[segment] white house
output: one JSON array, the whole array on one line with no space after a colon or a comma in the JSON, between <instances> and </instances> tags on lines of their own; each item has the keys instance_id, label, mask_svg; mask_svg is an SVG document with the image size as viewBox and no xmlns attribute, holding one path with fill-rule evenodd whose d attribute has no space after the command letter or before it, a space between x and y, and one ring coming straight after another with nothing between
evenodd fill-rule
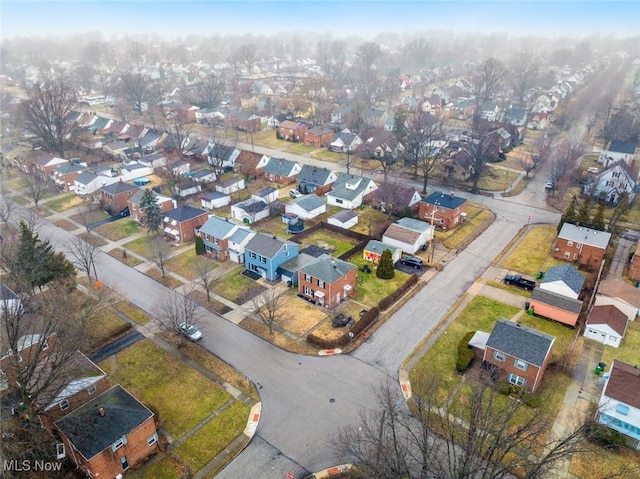
<instances>
[{"instance_id":1,"label":"white house","mask_svg":"<svg viewBox=\"0 0 640 479\"><path fill-rule=\"evenodd\" d=\"M326 193L327 204L333 206L338 206L345 209L353 209L358 207L363 203L365 198L372 193L378 188L375 182L370 179L358 176L341 173L335 182L332 190Z\"/></svg>"},{"instance_id":2,"label":"white house","mask_svg":"<svg viewBox=\"0 0 640 479\"><path fill-rule=\"evenodd\" d=\"M215 186L216 191L227 194L229 194L245 189L245 180L240 177L232 177L221 181L217 184Z\"/></svg>"},{"instance_id":3,"label":"white house","mask_svg":"<svg viewBox=\"0 0 640 479\"><path fill-rule=\"evenodd\" d=\"M329 148L331 151L344 153L349 152L351 153L355 151L359 145L363 144L363 140L356 134L352 133L349 129L345 128L345 129L336 134L330 143Z\"/></svg>"},{"instance_id":4,"label":"white house","mask_svg":"<svg viewBox=\"0 0 640 479\"><path fill-rule=\"evenodd\" d=\"M613 347L619 347L621 341L625 334L627 326L628 320L627 316L614 305L595 305L586 321L584 335L585 337Z\"/></svg>"},{"instance_id":5,"label":"white house","mask_svg":"<svg viewBox=\"0 0 640 479\"><path fill-rule=\"evenodd\" d=\"M269 216L269 206L263 201L251 198L231 206L231 210L232 218L243 222L246 224L254 223Z\"/></svg>"},{"instance_id":6,"label":"white house","mask_svg":"<svg viewBox=\"0 0 640 479\"><path fill-rule=\"evenodd\" d=\"M263 188L256 192L251 195L251 198L256 199L254 200L262 201L268 204L272 203L278 200L279 196L279 191L277 188L270 186Z\"/></svg>"},{"instance_id":7,"label":"white house","mask_svg":"<svg viewBox=\"0 0 640 479\"><path fill-rule=\"evenodd\" d=\"M229 205L231 201L230 195L216 191L211 193L205 194L201 199L201 207L208 209L214 209L223 207Z\"/></svg>"},{"instance_id":8,"label":"white house","mask_svg":"<svg viewBox=\"0 0 640 479\"><path fill-rule=\"evenodd\" d=\"M0 283L0 316L5 313L5 311L9 314L20 311L22 308L22 304L20 299L11 289L4 285L5 284Z\"/></svg>"},{"instance_id":9,"label":"white house","mask_svg":"<svg viewBox=\"0 0 640 479\"><path fill-rule=\"evenodd\" d=\"M598 422L625 435L629 441L636 449L640 449L640 393L640 368L614 359L598 405Z\"/></svg>"},{"instance_id":10,"label":"white house","mask_svg":"<svg viewBox=\"0 0 640 479\"><path fill-rule=\"evenodd\" d=\"M299 218L306 219L312 219L326 212L326 203L324 199L313 194L301 196L288 203L285 204L285 214L297 215Z\"/></svg>"},{"instance_id":11,"label":"white house","mask_svg":"<svg viewBox=\"0 0 640 479\"><path fill-rule=\"evenodd\" d=\"M612 140L607 149L602 149L597 162L606 166L621 160L624 161L629 167L633 160L638 146L632 142L624 142L617 140Z\"/></svg>"},{"instance_id":12,"label":"white house","mask_svg":"<svg viewBox=\"0 0 640 479\"><path fill-rule=\"evenodd\" d=\"M585 279L583 275L573 266L569 264L565 264L549 268L540 282L539 289L548 291L573 299L577 299L583 287Z\"/></svg>"},{"instance_id":13,"label":"white house","mask_svg":"<svg viewBox=\"0 0 640 479\"><path fill-rule=\"evenodd\" d=\"M609 163L607 168L601 172L591 181L584 186L584 193L595 198L602 198L609 203L617 204L622 193L626 193L630 202L634 199L637 186L637 183L633 177L628 166L622 159L614 163Z\"/></svg>"},{"instance_id":14,"label":"white house","mask_svg":"<svg viewBox=\"0 0 640 479\"><path fill-rule=\"evenodd\" d=\"M383 243L399 248L406 253L413 254L417 252L420 248L429 243L431 236L431 232L432 226L428 223L411 218L406 217L398 220L389 226L385 232L382 239Z\"/></svg>"},{"instance_id":15,"label":"white house","mask_svg":"<svg viewBox=\"0 0 640 479\"><path fill-rule=\"evenodd\" d=\"M336 226L340 227L344 229L350 229L358 223L359 218L357 213L353 211L349 210L344 210L335 214L328 218L327 223Z\"/></svg>"}]
</instances>

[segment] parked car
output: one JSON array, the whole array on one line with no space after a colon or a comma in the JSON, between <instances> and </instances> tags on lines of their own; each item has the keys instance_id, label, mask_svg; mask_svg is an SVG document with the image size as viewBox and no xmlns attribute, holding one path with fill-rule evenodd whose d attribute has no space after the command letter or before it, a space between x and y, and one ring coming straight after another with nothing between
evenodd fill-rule
<instances>
[{"instance_id":1,"label":"parked car","mask_svg":"<svg viewBox=\"0 0 640 479\"><path fill-rule=\"evenodd\" d=\"M351 316L347 317L342 313L340 313L332 319L332 323L333 327L342 327L354 325L355 321Z\"/></svg>"},{"instance_id":2,"label":"parked car","mask_svg":"<svg viewBox=\"0 0 640 479\"><path fill-rule=\"evenodd\" d=\"M596 174L599 173L599 169L596 167L589 167L587 170L588 173Z\"/></svg>"},{"instance_id":3,"label":"parked car","mask_svg":"<svg viewBox=\"0 0 640 479\"><path fill-rule=\"evenodd\" d=\"M292 189L291 191L290 189L289 196L291 196L293 198L297 198L303 195L302 194L302 193L296 189Z\"/></svg>"},{"instance_id":4,"label":"parked car","mask_svg":"<svg viewBox=\"0 0 640 479\"><path fill-rule=\"evenodd\" d=\"M411 256L406 256L401 259L401 263L405 265L410 266L416 269L421 269L423 266L423 261L419 258Z\"/></svg>"},{"instance_id":5,"label":"parked car","mask_svg":"<svg viewBox=\"0 0 640 479\"><path fill-rule=\"evenodd\" d=\"M536 286L536 281L526 279L521 276L523 275L515 274L513 275L509 274L504 277L503 282L507 284L523 288L531 292Z\"/></svg>"},{"instance_id":6,"label":"parked car","mask_svg":"<svg viewBox=\"0 0 640 479\"><path fill-rule=\"evenodd\" d=\"M553 190L554 188L554 183L552 181L548 181L545 186L545 189L548 190Z\"/></svg>"},{"instance_id":7,"label":"parked car","mask_svg":"<svg viewBox=\"0 0 640 479\"><path fill-rule=\"evenodd\" d=\"M202 338L202 334L200 330L196 327L185 322L184 322L179 325L180 333L187 337L192 341L196 342Z\"/></svg>"},{"instance_id":8,"label":"parked car","mask_svg":"<svg viewBox=\"0 0 640 479\"><path fill-rule=\"evenodd\" d=\"M126 207L118 214L122 217L126 217L130 216L130 211L129 207Z\"/></svg>"}]
</instances>

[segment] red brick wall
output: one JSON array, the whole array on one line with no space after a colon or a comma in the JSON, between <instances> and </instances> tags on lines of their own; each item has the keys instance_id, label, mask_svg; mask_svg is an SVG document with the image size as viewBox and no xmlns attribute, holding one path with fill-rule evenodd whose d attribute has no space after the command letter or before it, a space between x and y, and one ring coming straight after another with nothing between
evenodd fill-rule
<instances>
[{"instance_id":1,"label":"red brick wall","mask_svg":"<svg viewBox=\"0 0 640 479\"><path fill-rule=\"evenodd\" d=\"M206 213L195 218L179 223L178 226L180 233L181 242L186 242L195 239L195 229L203 225L208 219L208 215Z\"/></svg>"},{"instance_id":2,"label":"red brick wall","mask_svg":"<svg viewBox=\"0 0 640 479\"><path fill-rule=\"evenodd\" d=\"M326 146L330 144L335 134L335 133L331 131L324 134L318 134L307 132L305 132L304 137L304 144L310 146L317 147L317 148Z\"/></svg>"},{"instance_id":3,"label":"red brick wall","mask_svg":"<svg viewBox=\"0 0 640 479\"><path fill-rule=\"evenodd\" d=\"M605 250L573 241L570 246L568 240L558 237L554 250L553 256L557 258L576 263L593 268L599 267L602 260L604 258Z\"/></svg>"},{"instance_id":4,"label":"red brick wall","mask_svg":"<svg viewBox=\"0 0 640 479\"><path fill-rule=\"evenodd\" d=\"M304 288L305 286L315 291L320 291L324 292L324 305L330 309L334 308L340 304L340 301L336 298L339 293L342 300L345 285L350 285L351 289L347 295L352 295L355 293L356 279L356 269L354 269L333 283L326 283L323 288L319 287L317 278L312 277L310 282L305 279L305 274L299 272L298 285L298 293L317 302L318 297L312 297L304 295Z\"/></svg>"},{"instance_id":5,"label":"red brick wall","mask_svg":"<svg viewBox=\"0 0 640 479\"><path fill-rule=\"evenodd\" d=\"M448 229L454 228L459 224L460 220L456 223L456 218L462 213L466 211L466 202L454 210L448 209L442 209L442 207L437 207L437 210L434 216L434 224ZM424 221L431 222L431 216L432 212L436 206L424 202L418 202L418 218Z\"/></svg>"},{"instance_id":6,"label":"red brick wall","mask_svg":"<svg viewBox=\"0 0 640 479\"><path fill-rule=\"evenodd\" d=\"M524 386L527 390L535 391L542 377L542 374L539 375L540 368L528 363L526 372L514 366L515 357L506 354L506 359L503 363L494 358L494 348L486 347L484 355L484 361L493 364L501 370L501 376L505 381L510 373L512 373L525 379L526 382ZM544 366L546 366L548 358L546 359ZM544 371L545 367L541 370Z\"/></svg>"},{"instance_id":7,"label":"red brick wall","mask_svg":"<svg viewBox=\"0 0 640 479\"><path fill-rule=\"evenodd\" d=\"M631 261L628 274L630 279L638 281L640 280L640 251L636 251Z\"/></svg>"}]
</instances>

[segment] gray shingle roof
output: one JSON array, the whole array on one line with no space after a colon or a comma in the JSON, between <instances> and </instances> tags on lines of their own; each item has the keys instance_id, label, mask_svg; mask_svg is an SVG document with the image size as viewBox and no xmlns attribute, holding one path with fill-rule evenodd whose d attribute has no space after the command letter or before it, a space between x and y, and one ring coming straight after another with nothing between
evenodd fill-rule
<instances>
[{"instance_id":1,"label":"gray shingle roof","mask_svg":"<svg viewBox=\"0 0 640 479\"><path fill-rule=\"evenodd\" d=\"M329 255L323 254L300 269L300 273L310 275L314 278L319 279L328 283L332 283L341 278L351 271L356 268L356 265L336 258L331 258Z\"/></svg>"},{"instance_id":2,"label":"gray shingle roof","mask_svg":"<svg viewBox=\"0 0 640 479\"><path fill-rule=\"evenodd\" d=\"M559 308L559 309L577 314L581 311L583 303L582 301L564 296L556 293L538 288L535 288L531 295L531 299Z\"/></svg>"},{"instance_id":3,"label":"gray shingle roof","mask_svg":"<svg viewBox=\"0 0 640 479\"><path fill-rule=\"evenodd\" d=\"M114 195L127 192L133 190L139 190L139 188L133 185L120 181L107 185L100 188L104 192Z\"/></svg>"},{"instance_id":4,"label":"gray shingle roof","mask_svg":"<svg viewBox=\"0 0 640 479\"><path fill-rule=\"evenodd\" d=\"M542 284L557 281L562 281L573 290L576 294L580 294L585 280L581 273L572 265L567 264L565 265L561 265L550 268L545 274L541 281Z\"/></svg>"},{"instance_id":5,"label":"gray shingle roof","mask_svg":"<svg viewBox=\"0 0 640 479\"><path fill-rule=\"evenodd\" d=\"M330 219L336 219L341 222L344 223L358 216L359 215L355 212L351 210L343 210L331 216Z\"/></svg>"},{"instance_id":6,"label":"gray shingle roof","mask_svg":"<svg viewBox=\"0 0 640 479\"><path fill-rule=\"evenodd\" d=\"M353 200L363 193L371 180L359 176L349 175L341 173L334 184L333 189L327 194L334 197L344 199L349 201Z\"/></svg>"},{"instance_id":7,"label":"gray shingle roof","mask_svg":"<svg viewBox=\"0 0 640 479\"><path fill-rule=\"evenodd\" d=\"M203 199L208 200L213 200L228 197L230 197L230 195L220 192L216 191L214 192L208 193L202 196Z\"/></svg>"},{"instance_id":8,"label":"gray shingle roof","mask_svg":"<svg viewBox=\"0 0 640 479\"><path fill-rule=\"evenodd\" d=\"M428 196L423 198L422 201L428 204L435 205L443 208L450 209L454 209L458 207L468 200L465 198L459 197L452 194L446 194L439 191L435 191Z\"/></svg>"},{"instance_id":9,"label":"gray shingle roof","mask_svg":"<svg viewBox=\"0 0 640 479\"><path fill-rule=\"evenodd\" d=\"M305 195L297 198L289 204L295 204L299 206L305 210L309 212L321 207L325 204L325 199L317 196L317 195L312 194L310 195Z\"/></svg>"},{"instance_id":10,"label":"gray shingle roof","mask_svg":"<svg viewBox=\"0 0 640 479\"><path fill-rule=\"evenodd\" d=\"M19 298L11 289L4 285L5 284L0 283L0 300L4 301L13 300L18 300Z\"/></svg>"},{"instance_id":11,"label":"gray shingle roof","mask_svg":"<svg viewBox=\"0 0 640 479\"><path fill-rule=\"evenodd\" d=\"M229 233L237 226L237 224L226 219L215 216L211 216L198 230L202 232L215 238L222 239L226 238Z\"/></svg>"},{"instance_id":12,"label":"gray shingle roof","mask_svg":"<svg viewBox=\"0 0 640 479\"><path fill-rule=\"evenodd\" d=\"M272 157L267 164L264 169L265 172L276 176L280 176L287 177L291 175L296 163L288 160L277 158Z\"/></svg>"},{"instance_id":13,"label":"gray shingle roof","mask_svg":"<svg viewBox=\"0 0 640 479\"><path fill-rule=\"evenodd\" d=\"M607 232L599 231L588 228L567 223L564 223L558 237L579 243L589 245L603 249L607 247L611 238L611 234Z\"/></svg>"},{"instance_id":14,"label":"gray shingle roof","mask_svg":"<svg viewBox=\"0 0 640 479\"><path fill-rule=\"evenodd\" d=\"M273 258L284 245L285 244L293 244L293 243L283 240L261 233L257 233L246 245L245 249L256 253L267 258Z\"/></svg>"},{"instance_id":15,"label":"gray shingle roof","mask_svg":"<svg viewBox=\"0 0 640 479\"><path fill-rule=\"evenodd\" d=\"M370 240L367 244L364 249L366 251L370 251L376 253L382 254L385 249L389 249L393 253L400 248L386 244L382 242L375 240Z\"/></svg>"},{"instance_id":16,"label":"gray shingle roof","mask_svg":"<svg viewBox=\"0 0 640 479\"><path fill-rule=\"evenodd\" d=\"M506 354L525 361L530 364L540 367L543 365L545 358L550 351L554 341L555 337L505 319L500 319L496 322L487 342L487 347L504 352Z\"/></svg>"},{"instance_id":17,"label":"gray shingle roof","mask_svg":"<svg viewBox=\"0 0 640 479\"><path fill-rule=\"evenodd\" d=\"M325 168L320 168L310 165L303 165L297 179L300 183L304 183L318 186L322 186L326 185L329 178L332 173L331 171Z\"/></svg>"},{"instance_id":18,"label":"gray shingle roof","mask_svg":"<svg viewBox=\"0 0 640 479\"><path fill-rule=\"evenodd\" d=\"M407 217L403 217L392 223L404 229L419 233L427 232L431 229L431 225L429 223L419 220Z\"/></svg>"},{"instance_id":19,"label":"gray shingle roof","mask_svg":"<svg viewBox=\"0 0 640 479\"><path fill-rule=\"evenodd\" d=\"M118 384L56 422L56 426L69 438L77 449L86 459L90 459L107 448L117 440L132 431L153 416L152 412ZM98 415L98 409L101 405L105 411L105 416Z\"/></svg>"},{"instance_id":20,"label":"gray shingle roof","mask_svg":"<svg viewBox=\"0 0 640 479\"><path fill-rule=\"evenodd\" d=\"M631 154L631 155L635 154L637 146L634 142L624 142L617 140L612 140L607 151L611 151L619 153Z\"/></svg>"},{"instance_id":21,"label":"gray shingle roof","mask_svg":"<svg viewBox=\"0 0 640 479\"><path fill-rule=\"evenodd\" d=\"M312 256L305 253L300 253L300 254L288 260L280 265L278 268L288 272L296 272L300 270L304 266L316 259Z\"/></svg>"},{"instance_id":22,"label":"gray shingle roof","mask_svg":"<svg viewBox=\"0 0 640 479\"><path fill-rule=\"evenodd\" d=\"M165 217L181 222L194 218L198 217L204 214L208 213L204 210L186 205L182 205L184 206L169 211L165 213Z\"/></svg>"},{"instance_id":23,"label":"gray shingle roof","mask_svg":"<svg viewBox=\"0 0 640 479\"><path fill-rule=\"evenodd\" d=\"M250 199L244 201L233 205L233 206L241 209L250 214L253 213L257 213L263 211L268 208L267 204L263 201L250 198Z\"/></svg>"}]
</instances>

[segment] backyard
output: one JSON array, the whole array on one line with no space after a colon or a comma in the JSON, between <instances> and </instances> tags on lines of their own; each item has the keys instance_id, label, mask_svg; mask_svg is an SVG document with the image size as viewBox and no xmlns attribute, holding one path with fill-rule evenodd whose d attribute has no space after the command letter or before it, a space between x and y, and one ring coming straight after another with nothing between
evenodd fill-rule
<instances>
[{"instance_id":1,"label":"backyard","mask_svg":"<svg viewBox=\"0 0 640 479\"><path fill-rule=\"evenodd\" d=\"M245 269L243 265L239 265L215 281L213 288L213 292L237 304L243 304L266 289L261 285L247 277L241 274Z\"/></svg>"}]
</instances>

